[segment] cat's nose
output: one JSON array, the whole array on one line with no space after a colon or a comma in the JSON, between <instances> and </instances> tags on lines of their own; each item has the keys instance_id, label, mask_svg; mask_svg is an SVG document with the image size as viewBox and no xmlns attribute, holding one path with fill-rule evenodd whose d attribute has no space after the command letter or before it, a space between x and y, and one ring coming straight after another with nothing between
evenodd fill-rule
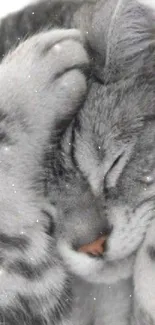
<instances>
[{"instance_id":1,"label":"cat's nose","mask_svg":"<svg viewBox=\"0 0 155 325\"><path fill-rule=\"evenodd\" d=\"M94 241L85 245L81 246L78 250L80 252L86 253L92 257L103 257L103 255L107 249L107 243L108 237L110 234L112 230L112 226L107 226L107 229L104 229L102 233L101 231L100 234L98 238Z\"/></svg>"}]
</instances>

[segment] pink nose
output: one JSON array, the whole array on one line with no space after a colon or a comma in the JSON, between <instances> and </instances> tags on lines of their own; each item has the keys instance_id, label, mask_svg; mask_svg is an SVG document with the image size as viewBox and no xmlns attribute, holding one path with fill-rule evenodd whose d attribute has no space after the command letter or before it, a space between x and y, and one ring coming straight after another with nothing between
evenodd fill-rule
<instances>
[{"instance_id":1,"label":"pink nose","mask_svg":"<svg viewBox=\"0 0 155 325\"><path fill-rule=\"evenodd\" d=\"M104 252L104 247L106 239L107 238L103 236L99 238L95 241L86 245L81 246L78 250L80 252L87 253L85 254L90 254L94 256L101 256Z\"/></svg>"}]
</instances>

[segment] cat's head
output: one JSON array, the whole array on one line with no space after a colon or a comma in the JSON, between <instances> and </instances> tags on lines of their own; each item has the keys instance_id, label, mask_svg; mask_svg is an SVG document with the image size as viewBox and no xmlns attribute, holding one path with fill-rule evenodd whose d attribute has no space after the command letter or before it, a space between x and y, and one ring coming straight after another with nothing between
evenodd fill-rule
<instances>
[{"instance_id":1,"label":"cat's head","mask_svg":"<svg viewBox=\"0 0 155 325\"><path fill-rule=\"evenodd\" d=\"M68 174L72 180L65 183L67 187L67 200L61 201L63 213L67 204L65 220L65 230L63 240L60 244L62 254L73 272L92 281L111 281L110 273L116 268L114 279L120 277L123 268L123 277L129 275L129 269L131 272L132 259L143 240L148 227L155 214L155 151L154 146L155 138L154 123L155 125L154 104L155 93L153 85L139 84L134 79L132 84L130 80L114 86L103 87L94 84L84 110L78 118L80 123L80 128L74 124L74 144L74 148L71 158L73 167L79 169L74 175ZM89 243L98 238L107 226L114 228L107 238L102 257L93 258L83 253L76 253L73 245L69 246L77 237L81 245ZM60 199L66 191L64 188L60 193ZM93 97L93 103L98 103L91 106L92 101L91 92Z\"/></svg>"},{"instance_id":2,"label":"cat's head","mask_svg":"<svg viewBox=\"0 0 155 325\"><path fill-rule=\"evenodd\" d=\"M114 228L107 240L104 252L102 257L95 259L72 250L64 242L60 246L62 254L73 272L91 281L99 281L108 282L123 277L128 277L132 269L132 261L136 252L143 240L149 224L155 215L155 151L154 147L155 137L154 125L155 121L155 91L154 66L155 49L152 41L154 25L146 9L134 1L124 6L122 1L113 18L116 24L116 33L114 25L108 37L108 55L105 61L104 74L105 85L96 83L92 85L89 95L84 107L74 125L71 141L71 160L81 174L81 179L76 180L77 187L83 188L81 180L82 176L86 181L95 201L100 201L100 220L103 225L101 229L104 233L104 221L108 222L108 227ZM80 219L75 211L79 208L78 200L80 196L79 193L74 212L75 232L76 237L76 222ZM95 217L91 221L91 232L98 226ZM85 232L87 242L90 242L90 232ZM84 209L82 215L85 216ZM87 222L87 217L83 219ZM93 30L98 31L97 27ZM74 175L74 183L76 178Z\"/></svg>"}]
</instances>

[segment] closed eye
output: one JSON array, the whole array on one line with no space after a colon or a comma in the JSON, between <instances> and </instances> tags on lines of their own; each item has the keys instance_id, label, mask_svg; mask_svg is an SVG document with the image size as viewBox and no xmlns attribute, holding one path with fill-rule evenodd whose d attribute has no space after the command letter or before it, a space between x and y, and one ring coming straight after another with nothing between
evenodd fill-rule
<instances>
[{"instance_id":1,"label":"closed eye","mask_svg":"<svg viewBox=\"0 0 155 325\"><path fill-rule=\"evenodd\" d=\"M124 152L123 152L116 158L105 176L104 181L104 194L108 196L110 192L114 194L115 192L115 188L119 177L125 165L124 162ZM125 160L126 162L126 159Z\"/></svg>"}]
</instances>

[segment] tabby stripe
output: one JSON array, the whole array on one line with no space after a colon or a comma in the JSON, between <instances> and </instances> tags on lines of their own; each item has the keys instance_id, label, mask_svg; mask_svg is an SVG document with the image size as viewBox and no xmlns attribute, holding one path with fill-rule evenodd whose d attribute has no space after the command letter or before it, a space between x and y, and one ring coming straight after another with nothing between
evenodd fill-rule
<instances>
[{"instance_id":1,"label":"tabby stripe","mask_svg":"<svg viewBox=\"0 0 155 325\"><path fill-rule=\"evenodd\" d=\"M41 262L36 265L21 260L17 260L13 262L15 263L10 263L7 268L8 272L14 273L18 275L22 276L22 277L32 281L38 280L38 278L40 278L44 276L44 273L48 271L51 267L51 265L49 261L47 262ZM51 255L51 259L52 261L52 257Z\"/></svg>"},{"instance_id":2,"label":"tabby stripe","mask_svg":"<svg viewBox=\"0 0 155 325\"><path fill-rule=\"evenodd\" d=\"M2 130L0 126L0 141L3 142L9 142L10 140L10 138L6 131ZM6 118L7 120L7 117L8 115L2 111L0 111L0 123L4 121Z\"/></svg>"},{"instance_id":3,"label":"tabby stripe","mask_svg":"<svg viewBox=\"0 0 155 325\"><path fill-rule=\"evenodd\" d=\"M0 142L7 143L8 143L10 139L7 133L3 131L0 130Z\"/></svg>"},{"instance_id":4,"label":"tabby stripe","mask_svg":"<svg viewBox=\"0 0 155 325\"><path fill-rule=\"evenodd\" d=\"M155 247L151 245L150 244L147 248L147 252L151 260L155 262Z\"/></svg>"},{"instance_id":5,"label":"tabby stripe","mask_svg":"<svg viewBox=\"0 0 155 325\"><path fill-rule=\"evenodd\" d=\"M71 146L70 150L71 160L74 166L76 167L77 165L77 163L75 155L75 140L76 142L75 137L75 126L74 128L75 121L73 124L71 135Z\"/></svg>"},{"instance_id":6,"label":"tabby stripe","mask_svg":"<svg viewBox=\"0 0 155 325\"><path fill-rule=\"evenodd\" d=\"M78 168L79 170L78 165L75 153L76 145L76 133L77 131L80 135L81 128L80 121L79 122L79 118L80 117L76 116L73 123L72 127L71 140L71 152L70 150L71 160L72 162L74 167Z\"/></svg>"},{"instance_id":7,"label":"tabby stripe","mask_svg":"<svg viewBox=\"0 0 155 325\"><path fill-rule=\"evenodd\" d=\"M23 237L23 234L21 237L15 236L10 236L3 233L0 233L0 246L1 248L10 250L15 249L24 250L28 248L29 244L28 240L27 239Z\"/></svg>"},{"instance_id":8,"label":"tabby stripe","mask_svg":"<svg viewBox=\"0 0 155 325\"><path fill-rule=\"evenodd\" d=\"M133 213L135 213L138 208L139 208L144 204L148 202L152 201L152 204L154 199L155 199L155 195L152 195L152 196L143 200L138 204L137 205L133 210Z\"/></svg>"},{"instance_id":9,"label":"tabby stripe","mask_svg":"<svg viewBox=\"0 0 155 325\"><path fill-rule=\"evenodd\" d=\"M52 236L54 234L55 230L55 225L53 216L47 211L43 209L41 212L45 215L46 218L47 216L49 223L49 224L48 228L46 232L49 236Z\"/></svg>"},{"instance_id":10,"label":"tabby stripe","mask_svg":"<svg viewBox=\"0 0 155 325\"><path fill-rule=\"evenodd\" d=\"M145 123L146 122L154 122L155 120L155 114L148 114L150 115L145 115L142 117Z\"/></svg>"},{"instance_id":11,"label":"tabby stripe","mask_svg":"<svg viewBox=\"0 0 155 325\"><path fill-rule=\"evenodd\" d=\"M65 317L68 318L72 308L72 302L73 298L72 289L72 285L70 281L66 281L64 284L62 293L61 294L57 301L58 301L57 305L56 305L54 310L53 311L52 319L54 320L54 324L58 324L59 322L63 321Z\"/></svg>"},{"instance_id":12,"label":"tabby stripe","mask_svg":"<svg viewBox=\"0 0 155 325\"><path fill-rule=\"evenodd\" d=\"M17 295L14 300L14 304L9 307L5 309L0 308L0 324L13 325L44 325L42 324L51 325L57 325L61 322L64 322L65 318L69 319L68 318L71 310L72 294L71 285L70 281L66 281L63 287L62 292L58 298L57 296L57 302L55 306L52 306L53 288L49 288L49 294L45 297L43 293L36 297L34 293L33 297L32 294L26 297L22 295ZM55 299L58 293L59 292L55 293Z\"/></svg>"},{"instance_id":13,"label":"tabby stripe","mask_svg":"<svg viewBox=\"0 0 155 325\"><path fill-rule=\"evenodd\" d=\"M1 110L0 113L0 122L4 121L7 117L9 115Z\"/></svg>"}]
</instances>

